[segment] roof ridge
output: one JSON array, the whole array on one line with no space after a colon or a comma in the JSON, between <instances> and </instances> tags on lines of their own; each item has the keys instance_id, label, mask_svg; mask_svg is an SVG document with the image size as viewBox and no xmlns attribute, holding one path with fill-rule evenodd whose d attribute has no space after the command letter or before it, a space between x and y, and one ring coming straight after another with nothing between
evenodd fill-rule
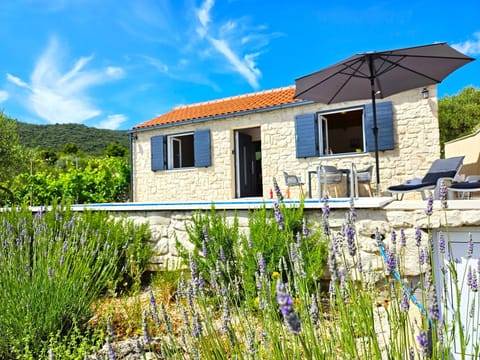
<instances>
[{"instance_id":1,"label":"roof ridge","mask_svg":"<svg viewBox=\"0 0 480 360\"><path fill-rule=\"evenodd\" d=\"M261 95L261 94L277 92L287 90L295 87L295 85L289 85L291 86L286 86L278 88L269 89L251 93L236 95L228 97L217 99L201 102L191 104L175 106L172 110L186 109L187 108L206 105L219 103L231 100L250 97L253 96Z\"/></svg>"}]
</instances>

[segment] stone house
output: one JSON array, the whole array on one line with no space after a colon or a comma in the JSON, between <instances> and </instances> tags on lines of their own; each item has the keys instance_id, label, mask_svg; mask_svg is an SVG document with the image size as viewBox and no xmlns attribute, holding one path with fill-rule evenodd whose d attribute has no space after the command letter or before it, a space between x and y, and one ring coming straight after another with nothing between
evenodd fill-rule
<instances>
[{"instance_id":1,"label":"stone house","mask_svg":"<svg viewBox=\"0 0 480 360\"><path fill-rule=\"evenodd\" d=\"M133 127L131 131L132 177L132 201L137 202L154 202L196 200L213 201L253 197L268 198L274 176L282 190L286 190L282 171L301 176L306 183L320 164L334 165L340 168L349 168L353 162L359 170L375 164L372 124L372 107L369 99L328 105L294 99L295 86L291 86L177 107L166 113ZM380 193L386 195L386 187L417 177L422 177L435 159L440 157L436 86L430 86L426 98L424 88L414 89L377 101L377 120L379 132ZM311 183L313 198L318 195L313 178ZM299 198L298 188L292 188L292 198Z\"/></svg>"}]
</instances>

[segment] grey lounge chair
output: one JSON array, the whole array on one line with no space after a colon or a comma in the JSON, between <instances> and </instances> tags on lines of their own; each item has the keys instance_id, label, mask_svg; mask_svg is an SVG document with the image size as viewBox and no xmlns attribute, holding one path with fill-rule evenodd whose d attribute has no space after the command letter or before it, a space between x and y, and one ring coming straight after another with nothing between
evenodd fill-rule
<instances>
[{"instance_id":1,"label":"grey lounge chair","mask_svg":"<svg viewBox=\"0 0 480 360\"><path fill-rule=\"evenodd\" d=\"M454 157L446 159L436 159L427 173L419 182L413 183L407 183L399 185L391 186L386 190L392 194L401 195L399 200L403 199L403 194L411 192L421 192L422 199L426 199L425 190L434 190L435 193L434 198L438 199L440 186L442 181L445 181L447 186L450 184L460 168L463 162L464 156Z\"/></svg>"},{"instance_id":2,"label":"grey lounge chair","mask_svg":"<svg viewBox=\"0 0 480 360\"><path fill-rule=\"evenodd\" d=\"M449 194L455 193L459 194L462 200L466 197L468 200L473 192L480 191L480 175L471 175L466 177L465 181L451 184L448 188Z\"/></svg>"}]
</instances>

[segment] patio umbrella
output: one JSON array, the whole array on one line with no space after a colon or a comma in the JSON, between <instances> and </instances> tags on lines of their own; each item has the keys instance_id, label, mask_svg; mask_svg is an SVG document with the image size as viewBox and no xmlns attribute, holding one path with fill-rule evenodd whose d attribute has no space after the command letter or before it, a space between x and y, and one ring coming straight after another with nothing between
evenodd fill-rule
<instances>
[{"instance_id":1,"label":"patio umbrella","mask_svg":"<svg viewBox=\"0 0 480 360\"><path fill-rule=\"evenodd\" d=\"M358 100L371 98L373 113L373 129L375 152L377 193L380 184L378 150L378 135L376 106L375 102L377 98L381 99L400 92L433 84L439 83L452 72L474 59L459 52L445 43L437 43L435 44L377 52L369 52L357 54L338 63L316 72L296 79L296 89L295 98L329 104L338 102Z\"/></svg>"}]
</instances>

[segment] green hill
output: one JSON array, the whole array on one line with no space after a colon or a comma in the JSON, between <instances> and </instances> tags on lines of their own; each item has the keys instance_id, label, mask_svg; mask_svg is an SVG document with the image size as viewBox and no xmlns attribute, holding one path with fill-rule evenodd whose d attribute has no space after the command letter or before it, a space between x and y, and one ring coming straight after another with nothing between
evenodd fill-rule
<instances>
[{"instance_id":1,"label":"green hill","mask_svg":"<svg viewBox=\"0 0 480 360\"><path fill-rule=\"evenodd\" d=\"M66 144L75 144L79 150L89 155L97 156L101 156L110 143L115 142L129 150L129 137L127 131L100 129L90 127L80 124L37 125L17 122L17 132L19 136L21 145L31 148L45 150L49 150L57 152L61 151Z\"/></svg>"}]
</instances>

